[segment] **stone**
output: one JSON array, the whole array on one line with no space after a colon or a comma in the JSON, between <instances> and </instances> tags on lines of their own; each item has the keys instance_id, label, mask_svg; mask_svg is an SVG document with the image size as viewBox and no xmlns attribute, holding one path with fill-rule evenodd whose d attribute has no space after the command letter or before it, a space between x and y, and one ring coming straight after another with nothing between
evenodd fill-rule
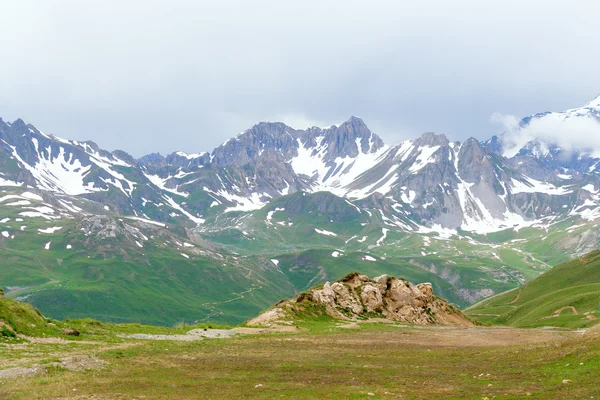
<instances>
[{"instance_id":1,"label":"stone","mask_svg":"<svg viewBox=\"0 0 600 400\"><path fill-rule=\"evenodd\" d=\"M79 336L80 334L80 332L72 328L67 328L63 330L63 335L74 336Z\"/></svg>"}]
</instances>

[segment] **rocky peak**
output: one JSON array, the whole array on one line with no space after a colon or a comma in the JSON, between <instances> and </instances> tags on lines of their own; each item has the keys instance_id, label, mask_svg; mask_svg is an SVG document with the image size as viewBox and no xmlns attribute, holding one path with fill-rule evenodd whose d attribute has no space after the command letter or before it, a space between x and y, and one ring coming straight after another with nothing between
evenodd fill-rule
<instances>
[{"instance_id":1,"label":"rocky peak","mask_svg":"<svg viewBox=\"0 0 600 400\"><path fill-rule=\"evenodd\" d=\"M503 139L504 135L502 134L500 135L495 135L489 139L485 141L481 142L482 147L483 147L489 152L498 154L502 155L504 147L503 144Z\"/></svg>"},{"instance_id":2,"label":"rocky peak","mask_svg":"<svg viewBox=\"0 0 600 400\"><path fill-rule=\"evenodd\" d=\"M27 126L27 124L20 118L17 119L10 125L14 128L26 128Z\"/></svg>"},{"instance_id":3,"label":"rocky peak","mask_svg":"<svg viewBox=\"0 0 600 400\"><path fill-rule=\"evenodd\" d=\"M127 163L131 165L135 165L135 159L128 153L124 151L120 150L116 150L111 153L111 154L114 158L118 159Z\"/></svg>"},{"instance_id":4,"label":"rocky peak","mask_svg":"<svg viewBox=\"0 0 600 400\"><path fill-rule=\"evenodd\" d=\"M459 158L472 159L481 159L488 155L484 148L477 139L471 137L463 142L462 146L461 146L459 154Z\"/></svg>"},{"instance_id":5,"label":"rocky peak","mask_svg":"<svg viewBox=\"0 0 600 400\"><path fill-rule=\"evenodd\" d=\"M261 122L232 139L228 140L220 146L215 149L212 154L214 163L220 166L225 166L233 164L240 165L244 165L255 162L257 157L261 156L266 152L265 156L273 156L277 153L281 154L284 158L292 156L293 150L298 146L297 141L298 133L292 128L280 122Z\"/></svg>"},{"instance_id":6,"label":"rocky peak","mask_svg":"<svg viewBox=\"0 0 600 400\"><path fill-rule=\"evenodd\" d=\"M165 163L166 159L159 153L151 153L146 155L145 155L138 159L138 163L144 166L162 167L162 166L166 165Z\"/></svg>"},{"instance_id":7,"label":"rocky peak","mask_svg":"<svg viewBox=\"0 0 600 400\"><path fill-rule=\"evenodd\" d=\"M415 143L420 146L446 146L450 143L445 134L437 134L433 132L426 132L421 135L421 137L416 140Z\"/></svg>"},{"instance_id":8,"label":"rocky peak","mask_svg":"<svg viewBox=\"0 0 600 400\"><path fill-rule=\"evenodd\" d=\"M459 152L458 161L458 172L462 179L466 180L468 182L477 183L482 180L490 182L494 179L495 173L493 160L479 141L474 138L468 138L463 144Z\"/></svg>"},{"instance_id":9,"label":"rocky peak","mask_svg":"<svg viewBox=\"0 0 600 400\"><path fill-rule=\"evenodd\" d=\"M80 143L87 146L93 150L94 151L98 153L101 151L101 150L97 144L95 142L91 141L85 141Z\"/></svg>"},{"instance_id":10,"label":"rocky peak","mask_svg":"<svg viewBox=\"0 0 600 400\"><path fill-rule=\"evenodd\" d=\"M371 132L363 120L358 117L352 116L346 121L337 127L338 129L349 132L353 133L355 137L359 137L370 136Z\"/></svg>"},{"instance_id":11,"label":"rocky peak","mask_svg":"<svg viewBox=\"0 0 600 400\"><path fill-rule=\"evenodd\" d=\"M549 145L549 144L537 138L527 143L521 148L517 154L518 156L522 156L526 155L538 158L542 158L548 156L553 148L556 152L556 146Z\"/></svg>"},{"instance_id":12,"label":"rocky peak","mask_svg":"<svg viewBox=\"0 0 600 400\"><path fill-rule=\"evenodd\" d=\"M333 161L338 157L343 158L348 157L353 158L357 157L360 153L373 153L384 147L383 141L367 127L363 120L357 117L351 117L349 120L338 126L333 126L329 129L310 132L312 141L316 145L327 146L327 154L325 158L326 161Z\"/></svg>"}]
</instances>

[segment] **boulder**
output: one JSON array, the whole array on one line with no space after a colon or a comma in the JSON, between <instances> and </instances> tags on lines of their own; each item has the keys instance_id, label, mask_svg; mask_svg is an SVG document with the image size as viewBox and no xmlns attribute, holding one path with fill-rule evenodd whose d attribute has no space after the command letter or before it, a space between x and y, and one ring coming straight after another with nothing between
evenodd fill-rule
<instances>
[{"instance_id":1,"label":"boulder","mask_svg":"<svg viewBox=\"0 0 600 400\"><path fill-rule=\"evenodd\" d=\"M367 312L373 312L381 310L383 303L383 299L381 291L379 288L371 284L367 284L363 286L361 296L362 303L366 306Z\"/></svg>"},{"instance_id":2,"label":"boulder","mask_svg":"<svg viewBox=\"0 0 600 400\"><path fill-rule=\"evenodd\" d=\"M63 335L74 336L79 336L80 334L80 332L72 328L67 328L63 330Z\"/></svg>"}]
</instances>

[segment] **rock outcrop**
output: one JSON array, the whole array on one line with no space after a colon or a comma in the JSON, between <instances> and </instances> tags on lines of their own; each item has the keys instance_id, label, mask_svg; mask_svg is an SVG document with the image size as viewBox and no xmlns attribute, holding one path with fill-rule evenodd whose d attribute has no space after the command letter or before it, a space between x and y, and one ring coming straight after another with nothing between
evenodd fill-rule
<instances>
[{"instance_id":1,"label":"rock outcrop","mask_svg":"<svg viewBox=\"0 0 600 400\"><path fill-rule=\"evenodd\" d=\"M274 307L248 322L248 325L270 325L286 323L306 313L307 308L312 305L310 313L315 316L315 311L325 313L335 319L348 320L355 320L375 318L382 318L386 320L421 325L449 325L472 326L472 322L455 307L451 305L445 300L434 296L432 285L428 282L415 285L403 279L384 275L372 279L359 273L351 273L342 279L333 283L327 282L321 287L314 288L297 296L293 299L282 301Z\"/></svg>"}]
</instances>

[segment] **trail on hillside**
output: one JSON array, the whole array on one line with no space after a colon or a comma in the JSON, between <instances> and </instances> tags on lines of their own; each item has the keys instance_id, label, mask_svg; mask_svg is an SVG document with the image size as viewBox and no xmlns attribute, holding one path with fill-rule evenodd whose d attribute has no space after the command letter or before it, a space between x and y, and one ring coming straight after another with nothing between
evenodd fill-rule
<instances>
[{"instance_id":1,"label":"trail on hillside","mask_svg":"<svg viewBox=\"0 0 600 400\"><path fill-rule=\"evenodd\" d=\"M570 309L573 313L573 315L579 315L579 314L575 307L571 306L565 306L553 312L553 314L549 316L544 317L541 319L546 319L559 317L564 310Z\"/></svg>"},{"instance_id":2,"label":"trail on hillside","mask_svg":"<svg viewBox=\"0 0 600 400\"><path fill-rule=\"evenodd\" d=\"M526 289L529 283L528 281L523 287L524 288L520 289L515 299L508 303L509 304L513 304L517 302L518 302L519 299L522 292L522 291Z\"/></svg>"}]
</instances>

